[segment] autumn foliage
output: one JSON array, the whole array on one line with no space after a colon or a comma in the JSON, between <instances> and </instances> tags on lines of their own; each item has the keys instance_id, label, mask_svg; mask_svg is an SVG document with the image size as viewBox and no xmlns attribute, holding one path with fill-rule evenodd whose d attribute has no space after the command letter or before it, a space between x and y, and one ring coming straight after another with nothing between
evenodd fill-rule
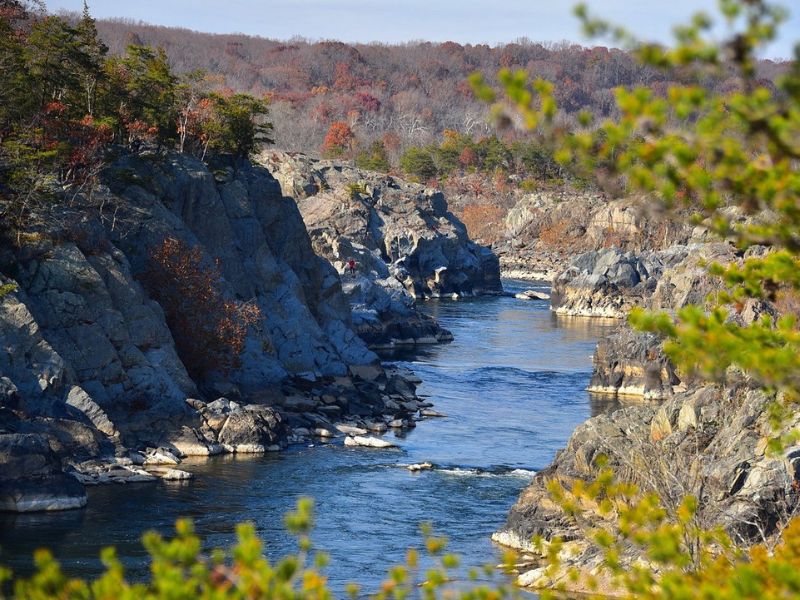
<instances>
[{"instance_id":1,"label":"autumn foliage","mask_svg":"<svg viewBox=\"0 0 800 600\"><path fill-rule=\"evenodd\" d=\"M354 134L348 123L341 121L335 121L330 126L324 140L321 150L324 155L330 157L341 157L348 153L353 147L355 140Z\"/></svg>"},{"instance_id":2,"label":"autumn foliage","mask_svg":"<svg viewBox=\"0 0 800 600\"><path fill-rule=\"evenodd\" d=\"M216 266L207 264L199 246L193 247L178 239L167 238L150 253L150 262L143 278L144 283L152 297L157 300L164 310L167 322L174 338L178 354L192 377L202 380L215 371L226 373L240 366L240 358L249 328L259 323L261 319L260 309L252 304L225 300L220 290L221 276Z\"/></svg>"},{"instance_id":3,"label":"autumn foliage","mask_svg":"<svg viewBox=\"0 0 800 600\"><path fill-rule=\"evenodd\" d=\"M499 207L492 204L472 204L464 207L460 215L460 218L466 227L471 238L486 243L492 243L498 240L502 231L502 227L498 227L498 224L502 224L506 211Z\"/></svg>"}]
</instances>

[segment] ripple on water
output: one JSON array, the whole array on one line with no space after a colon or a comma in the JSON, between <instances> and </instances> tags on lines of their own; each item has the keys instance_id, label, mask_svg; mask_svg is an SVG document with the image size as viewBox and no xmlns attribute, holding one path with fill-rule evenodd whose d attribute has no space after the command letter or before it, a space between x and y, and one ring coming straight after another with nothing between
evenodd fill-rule
<instances>
[{"instance_id":1,"label":"ripple on water","mask_svg":"<svg viewBox=\"0 0 800 600\"><path fill-rule=\"evenodd\" d=\"M450 538L451 549L460 553L466 566L497 562L498 555L489 538L536 470L547 465L578 423L609 405L591 397L584 391L589 379L593 348L605 325L554 318L544 302L525 302L506 297L422 303L421 307L454 333L455 342L392 357L415 370L424 381L420 388L448 418L427 420L397 439L401 450L384 451L321 445L314 448L298 447L276 456L250 457L218 457L191 465L198 478L178 485L164 483L92 488L87 509L56 514L0 516L0 561L24 572L30 568L30 555L37 546L51 546L71 575L92 575L101 570L97 555L102 546L114 544L133 578L147 574L147 561L138 538L149 528L169 533L177 516L191 516L210 547L230 545L236 522L253 521L273 559L295 549L295 542L282 528L282 516L303 495L314 497L318 508L314 541L333 556L328 574L336 595L342 595L345 582L357 581L374 590L385 574L386 565L404 561L406 548L420 544L419 523L425 521ZM405 465L431 461L433 470L411 473ZM507 289L547 288L513 283Z\"/></svg>"}]
</instances>

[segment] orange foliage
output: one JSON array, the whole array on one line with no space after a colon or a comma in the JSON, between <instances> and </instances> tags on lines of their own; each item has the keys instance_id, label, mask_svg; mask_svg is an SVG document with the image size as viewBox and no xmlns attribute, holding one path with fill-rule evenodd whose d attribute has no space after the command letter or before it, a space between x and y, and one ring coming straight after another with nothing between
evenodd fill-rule
<instances>
[{"instance_id":1,"label":"orange foliage","mask_svg":"<svg viewBox=\"0 0 800 600\"><path fill-rule=\"evenodd\" d=\"M322 147L323 154L330 156L341 156L352 149L355 139L354 135L348 123L341 121L334 121L331 125L325 137Z\"/></svg>"},{"instance_id":2,"label":"orange foliage","mask_svg":"<svg viewBox=\"0 0 800 600\"><path fill-rule=\"evenodd\" d=\"M459 163L464 167L468 167L477 165L477 156L474 150L466 145L460 154L459 159Z\"/></svg>"},{"instance_id":3,"label":"orange foliage","mask_svg":"<svg viewBox=\"0 0 800 600\"><path fill-rule=\"evenodd\" d=\"M489 204L474 204L463 207L460 217L466 227L471 238L487 243L492 243L497 241L502 238L505 226L504 221L506 211L497 206Z\"/></svg>"},{"instance_id":4,"label":"orange foliage","mask_svg":"<svg viewBox=\"0 0 800 600\"><path fill-rule=\"evenodd\" d=\"M143 278L146 288L162 307L175 342L178 354L192 377L203 380L211 371L229 372L240 365L240 358L249 328L261 320L260 308L252 304L224 300L219 288L221 276L216 266L207 266L204 262L200 247L190 247L183 241L168 237L150 253L150 262Z\"/></svg>"},{"instance_id":5,"label":"orange foliage","mask_svg":"<svg viewBox=\"0 0 800 600\"><path fill-rule=\"evenodd\" d=\"M567 232L573 224L570 219L563 219L541 229L538 236L540 241L547 246L556 249L567 249L571 244L572 240L567 236Z\"/></svg>"}]
</instances>

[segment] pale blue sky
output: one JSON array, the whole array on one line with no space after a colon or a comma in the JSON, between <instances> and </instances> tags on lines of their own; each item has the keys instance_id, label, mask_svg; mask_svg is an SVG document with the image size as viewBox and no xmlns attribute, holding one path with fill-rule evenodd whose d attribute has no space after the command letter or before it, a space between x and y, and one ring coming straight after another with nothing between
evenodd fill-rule
<instances>
[{"instance_id":1,"label":"pale blue sky","mask_svg":"<svg viewBox=\"0 0 800 600\"><path fill-rule=\"evenodd\" d=\"M451 40L463 43L501 43L525 36L535 41L569 41L587 43L571 10L575 2L562 0L90 0L90 6L95 17L125 17L152 23L218 33L238 32L270 38L285 39L298 35L312 39L337 39L349 42L398 42L414 40L446 41ZM686 16L699 9L710 10L716 6L716 0L590 0L589 5L595 13L621 24L636 32L641 39L669 41L671 26L686 20ZM770 57L790 58L795 41L800 41L800 0L784 0L784 4L795 13L783 29L781 38L769 50ZM50 11L80 10L83 0L45 0Z\"/></svg>"}]
</instances>

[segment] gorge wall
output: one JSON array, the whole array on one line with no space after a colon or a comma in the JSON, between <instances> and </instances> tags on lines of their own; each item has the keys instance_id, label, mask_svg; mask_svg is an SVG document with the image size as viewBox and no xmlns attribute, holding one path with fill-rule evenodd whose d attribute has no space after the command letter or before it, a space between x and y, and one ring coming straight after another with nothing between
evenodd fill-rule
<instances>
[{"instance_id":1,"label":"gorge wall","mask_svg":"<svg viewBox=\"0 0 800 600\"><path fill-rule=\"evenodd\" d=\"M337 273L328 261L316 254L295 201L283 195L279 185L266 169L244 162L221 162L210 167L180 154L146 153L120 156L102 173L102 183L91 195L75 197L42 226L25 233L20 249L4 244L0 257L0 420L0 510L68 509L86 502L82 484L185 476L175 469L154 470L153 464L176 465L183 455L276 450L292 440L309 435L340 436L336 422L362 430L385 431L387 421L411 427L417 412L426 405L414 396L417 380L408 373L384 367L354 330L351 309ZM158 246L170 238L200 251L203 262L219 269L219 292L231 302L245 302L259 309L259 320L248 329L239 363L230 371L212 369L200 378L190 376L194 365L183 363L163 309L140 283Z\"/></svg>"},{"instance_id":2,"label":"gorge wall","mask_svg":"<svg viewBox=\"0 0 800 600\"><path fill-rule=\"evenodd\" d=\"M792 431L799 423L795 415L775 431L770 419L770 408L778 399L732 367L721 384L709 382L694 374L678 371L665 354L659 336L634 331L623 319L634 306L674 314L687 305L706 306L707 298L722 289L721 281L708 275L709 264L742 263L747 257L767 251L756 246L741 254L728 242L710 240L704 228L696 228L684 243L632 251L614 247L594 250L575 256L554 278L550 306L555 314L588 318L611 318L620 322L615 331L600 340L593 358L593 372L588 391L620 397L623 408L591 418L575 430L566 446L549 466L539 472L512 508L505 526L493 536L496 542L526 551L529 563L521 569L519 580L522 585L545 588L563 585L571 592L587 592L589 579L597 579L605 593L615 592L611 576L601 571L603 552L591 539L591 528L615 531L613 518L588 502L580 519L569 517L550 492L550 484L557 482L567 489L594 481L605 467L611 467L620 480L633 482L646 492L657 493L667 511L677 511L684 496L691 495L698 499L697 524L706 529L721 527L742 547L774 538L791 518L798 501L798 448L793 446L776 455L768 450L770 440ZM777 306L766 300L748 299L732 308L728 320L744 326L764 316L778 316ZM537 535L547 542L560 538L566 542L559 555L563 562L557 571L548 571L543 565L543 556L532 542ZM621 565L631 566L646 558L634 542L622 540ZM576 580L567 574L574 567L581 574Z\"/></svg>"},{"instance_id":3,"label":"gorge wall","mask_svg":"<svg viewBox=\"0 0 800 600\"><path fill-rule=\"evenodd\" d=\"M464 226L448 209L447 201L441 192L388 175L362 170L341 162L311 159L301 154L266 152L259 158L279 181L285 194L295 197L317 253L330 261L342 275L344 290L351 303L357 331L374 346L386 346L442 342L453 338L433 321L414 308L417 299L497 294L502 292L498 259L492 251L471 241ZM355 273L349 273L346 266L351 259L357 263Z\"/></svg>"}]
</instances>

